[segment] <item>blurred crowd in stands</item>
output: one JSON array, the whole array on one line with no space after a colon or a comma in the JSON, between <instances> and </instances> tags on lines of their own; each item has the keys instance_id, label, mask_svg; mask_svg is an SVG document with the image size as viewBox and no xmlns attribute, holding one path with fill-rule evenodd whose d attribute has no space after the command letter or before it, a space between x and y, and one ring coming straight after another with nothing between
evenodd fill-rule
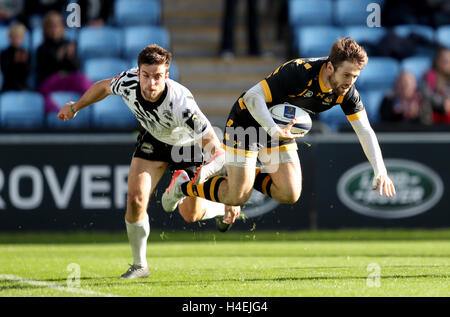
<instances>
[{"instance_id":1,"label":"blurred crowd in stands","mask_svg":"<svg viewBox=\"0 0 450 317\"><path fill-rule=\"evenodd\" d=\"M379 131L450 130L450 1L438 0L413 1L361 0L285 0L280 7L278 31L290 30L289 44L292 55L285 58L326 56L334 40L341 36L350 36L365 47L369 55L369 63L356 83L372 123ZM100 76L113 75L120 69L136 66L135 56L145 43L153 42L170 49L168 31L161 26L161 0L0 0L0 38L1 60L0 130L10 129L6 108L7 100L14 106L20 98L10 92L27 91L41 95L44 106L44 117L57 111L65 103L55 99L55 92L68 91L82 95ZM224 0L224 8L220 52L223 57L233 55L233 29L235 22L237 0ZM248 54L256 57L262 54L258 34L261 22L257 13L258 0L247 0L248 38ZM315 117L326 125L331 132L350 128L338 106ZM78 3L81 10L81 28L67 28L68 3ZM379 19L380 25L368 26L369 5L377 2L382 10ZM92 38L91 34L91 29L104 30L100 38ZM94 46L105 40L107 47L98 47L92 50L85 43ZM175 62L170 77L177 79ZM88 72L92 63L98 67ZM44 126L54 119L44 119ZM123 38L113 33L123 32ZM23 128L35 128L31 125Z\"/></svg>"},{"instance_id":2,"label":"blurred crowd in stands","mask_svg":"<svg viewBox=\"0 0 450 317\"><path fill-rule=\"evenodd\" d=\"M0 83L1 87L0 104L0 131L15 131L30 130L34 131L59 130L87 130L94 126L112 130L132 130L136 128L137 122L129 111L118 103L116 99L111 99L106 109L99 103L82 113L72 122L62 125L56 118L56 114L65 103L79 97L97 80L112 77L129 68L137 66L137 53L148 44L153 42L169 49L169 37L166 29L160 25L161 0L0 0L0 36L1 64ZM170 68L172 78L177 74L174 66ZM105 111L103 118L95 114L101 110ZM74 26L69 26L68 20L75 22ZM78 5L75 9L70 5L74 3ZM110 122L106 120L110 111Z\"/></svg>"},{"instance_id":3,"label":"blurred crowd in stands","mask_svg":"<svg viewBox=\"0 0 450 317\"><path fill-rule=\"evenodd\" d=\"M290 30L291 58L327 56L332 43L337 37L350 36L365 48L369 56L369 63L362 71L356 85L374 128L380 131L450 131L450 2L443 0L410 1L404 0L286 0L286 18L289 22ZM327 124L331 131L346 131L351 129L337 106L330 110L320 114L317 119Z\"/></svg>"}]
</instances>

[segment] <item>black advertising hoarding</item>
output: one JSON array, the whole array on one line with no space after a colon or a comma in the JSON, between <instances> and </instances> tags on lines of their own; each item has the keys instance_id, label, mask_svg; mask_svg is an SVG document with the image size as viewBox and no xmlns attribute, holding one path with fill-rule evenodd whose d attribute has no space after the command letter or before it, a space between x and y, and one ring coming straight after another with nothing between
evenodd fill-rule
<instances>
[{"instance_id":1,"label":"black advertising hoarding","mask_svg":"<svg viewBox=\"0 0 450 317\"><path fill-rule=\"evenodd\" d=\"M405 134L398 135L378 134L388 169L392 175L397 187L397 194L394 199L380 198L370 190L371 169L354 134L312 135L299 142L299 154L302 166L303 180L303 191L299 202L293 205L283 205L267 199L255 192L243 212L248 217L246 221L239 220L234 226L233 230L279 230L404 227L425 228L450 227L450 219L448 212L450 208L449 190L450 176L450 138L448 134ZM123 230L127 187L127 175L134 148L135 136L131 134L64 135L5 135L0 137L0 231L73 230ZM164 212L160 204L161 195L170 180L166 173L152 196L148 210L152 228L167 229L195 230L214 229L214 220L187 225L177 212L169 214Z\"/></svg>"},{"instance_id":2,"label":"black advertising hoarding","mask_svg":"<svg viewBox=\"0 0 450 317\"><path fill-rule=\"evenodd\" d=\"M389 227L442 228L450 226L450 164L450 134L379 134L378 136L388 172L396 187L396 194L393 198L380 197L377 191L372 191L371 186L373 174L372 168L363 154L362 148L354 135L336 136L331 139L322 139L316 150L317 193L327 193L318 200L318 217L317 222L319 228L385 228Z\"/></svg>"},{"instance_id":3,"label":"black advertising hoarding","mask_svg":"<svg viewBox=\"0 0 450 317\"><path fill-rule=\"evenodd\" d=\"M62 135L58 137L43 135L19 137L15 143L5 136L1 145L0 186L0 229L9 230L48 230L85 229L89 227L96 227L113 230L122 227L126 201L126 179L133 150L133 136L127 137L119 135L109 136L106 142L100 137L84 135ZM115 227L115 222L120 218L122 222ZM108 216L112 221L106 221Z\"/></svg>"},{"instance_id":4,"label":"black advertising hoarding","mask_svg":"<svg viewBox=\"0 0 450 317\"><path fill-rule=\"evenodd\" d=\"M124 220L126 205L127 177L136 139L134 134L94 135L83 134L77 135L62 134L64 135L5 135L0 137L0 150L2 154L0 161L0 231L77 230L121 230L125 228ZM298 209L298 205L282 205L255 195L246 209L249 219L235 224L234 228L238 230L270 229L274 228L292 230L309 227L307 208ZM171 213L164 212L160 203L162 192L169 184L170 178L166 172L152 195L148 211L152 228L172 230L202 230L215 228L214 220L204 221L197 223L186 223L177 212Z\"/></svg>"}]
</instances>

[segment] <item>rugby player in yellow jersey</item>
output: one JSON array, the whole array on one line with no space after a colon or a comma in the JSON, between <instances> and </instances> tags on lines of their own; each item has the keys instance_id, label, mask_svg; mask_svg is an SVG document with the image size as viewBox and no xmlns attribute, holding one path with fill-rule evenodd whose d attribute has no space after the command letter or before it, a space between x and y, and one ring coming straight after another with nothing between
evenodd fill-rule
<instances>
[{"instance_id":1,"label":"rugby player in yellow jersey","mask_svg":"<svg viewBox=\"0 0 450 317\"><path fill-rule=\"evenodd\" d=\"M227 121L223 144L226 152L225 160L227 176L217 176L199 184L183 181L181 177L174 177L162 197L163 208L167 211L173 211L179 202L187 196L196 196L234 206L242 205L248 200L254 188L281 203L293 204L299 199L302 188L302 174L295 139L304 135L292 134L290 129L295 122L295 118L290 124L280 127L273 120L268 109L273 105L287 102L303 108L312 113L321 113L339 104L350 122L374 171L373 190L378 189L380 195L384 194L388 197L395 195L395 187L387 172L376 136L370 125L362 102L354 84L368 61L368 57L364 49L349 37L338 39L333 45L328 57L321 58L299 59L286 62L263 80L244 93L233 106ZM261 161L263 169L255 169L257 158ZM231 211L224 216L234 218L235 214Z\"/></svg>"}]
</instances>

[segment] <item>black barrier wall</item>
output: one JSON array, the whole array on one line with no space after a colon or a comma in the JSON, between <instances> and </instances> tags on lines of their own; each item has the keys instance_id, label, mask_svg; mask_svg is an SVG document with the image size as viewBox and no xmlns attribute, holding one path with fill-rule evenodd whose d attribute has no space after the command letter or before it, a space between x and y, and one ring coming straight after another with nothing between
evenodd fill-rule
<instances>
[{"instance_id":1,"label":"black barrier wall","mask_svg":"<svg viewBox=\"0 0 450 317\"><path fill-rule=\"evenodd\" d=\"M450 202L449 195L450 173L450 134L378 134L387 167L396 185L397 195L392 199L387 199L370 190L372 170L354 133L333 135L312 135L299 142L299 156L302 164L303 190L300 201L293 205L283 205L267 199L255 192L243 211L247 218L235 224L233 230L286 230L356 228L437 228L450 226ZM71 230L123 230L127 187L127 175L134 148L135 136L131 134L107 134L103 135L5 135L0 137L0 231ZM169 214L164 212L160 204L161 194L171 178L166 173L152 196L148 211L152 228L172 230L202 230L215 228L213 220L190 224L185 223L177 212Z\"/></svg>"}]
</instances>

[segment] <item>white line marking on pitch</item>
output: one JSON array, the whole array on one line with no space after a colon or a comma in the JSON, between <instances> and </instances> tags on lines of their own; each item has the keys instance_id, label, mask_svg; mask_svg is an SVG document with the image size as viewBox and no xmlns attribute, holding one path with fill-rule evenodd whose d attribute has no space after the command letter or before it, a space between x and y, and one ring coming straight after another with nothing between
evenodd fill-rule
<instances>
[{"instance_id":1,"label":"white line marking on pitch","mask_svg":"<svg viewBox=\"0 0 450 317\"><path fill-rule=\"evenodd\" d=\"M106 293L97 292L80 288L68 287L57 284L40 281L27 279L18 276L12 275L4 275L0 274L0 279L2 279L16 282L23 283L35 286L40 286L52 288L62 291L83 295L87 295L107 297L118 297L120 296Z\"/></svg>"}]
</instances>

